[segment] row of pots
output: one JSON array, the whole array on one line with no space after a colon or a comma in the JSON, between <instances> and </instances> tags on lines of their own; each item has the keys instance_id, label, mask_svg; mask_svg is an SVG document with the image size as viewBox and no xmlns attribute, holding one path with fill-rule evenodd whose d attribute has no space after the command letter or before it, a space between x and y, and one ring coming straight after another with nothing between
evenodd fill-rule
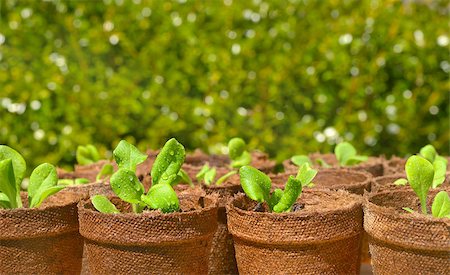
<instances>
[{"instance_id":1,"label":"row of pots","mask_svg":"<svg viewBox=\"0 0 450 275\"><path fill-rule=\"evenodd\" d=\"M100 183L71 187L57 195L38 209L0 210L0 273L56 273L74 274L80 272L83 240L78 232L83 236L86 254L83 273L89 272L93 274L116 273L183 273L208 274L293 273L324 273L357 274L359 270L361 240L365 229L369 234L374 271L378 274L416 273L420 265L422 273L449 273L448 256L450 245L448 229L450 224L448 220L404 213L400 207L417 208L418 201L413 193L406 189L389 186L398 175L388 178L373 178L371 174L345 169L325 169L320 171L314 181L316 185L311 191L305 191L297 203L299 210L291 213L279 214L268 213L242 195L238 175L222 185L191 189L183 185L178 187L182 212L167 214L153 211L137 215L130 213L115 215L96 212L86 197L96 194L113 195L108 185ZM274 187L283 183L289 172L271 176ZM120 200L112 200L124 212L130 211ZM190 164L193 172L202 166L201 161L198 165ZM370 188L378 192L360 196ZM450 174L443 186L448 189ZM143 175L141 180L149 182L147 175ZM327 189L344 189L336 192Z\"/></svg>"}]
</instances>

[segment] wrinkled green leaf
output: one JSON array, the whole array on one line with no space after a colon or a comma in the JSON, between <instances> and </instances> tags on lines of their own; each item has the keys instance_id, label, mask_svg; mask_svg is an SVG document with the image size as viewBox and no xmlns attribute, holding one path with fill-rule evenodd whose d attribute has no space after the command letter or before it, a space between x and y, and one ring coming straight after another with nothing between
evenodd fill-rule
<instances>
[{"instance_id":1,"label":"wrinkled green leaf","mask_svg":"<svg viewBox=\"0 0 450 275\"><path fill-rule=\"evenodd\" d=\"M228 143L229 155L232 160L234 160L238 158L243 154L246 149L246 144L244 140L240 138L236 137L231 139L230 140Z\"/></svg>"},{"instance_id":2,"label":"wrinkled green leaf","mask_svg":"<svg viewBox=\"0 0 450 275\"><path fill-rule=\"evenodd\" d=\"M435 146L433 146L429 144L420 149L420 155L426 159L430 162L433 163L437 155L437 153L434 147Z\"/></svg>"},{"instance_id":3,"label":"wrinkled green leaf","mask_svg":"<svg viewBox=\"0 0 450 275\"><path fill-rule=\"evenodd\" d=\"M95 163L99 161L100 157L98 151L96 147L90 144L84 146L81 145L77 147L76 154L76 159L78 164L82 165L86 165Z\"/></svg>"},{"instance_id":4,"label":"wrinkled green leaf","mask_svg":"<svg viewBox=\"0 0 450 275\"><path fill-rule=\"evenodd\" d=\"M220 185L233 175L237 174L237 171L233 170L234 171L231 171L227 173L221 177L216 181L216 185Z\"/></svg>"},{"instance_id":5,"label":"wrinkled green leaf","mask_svg":"<svg viewBox=\"0 0 450 275\"><path fill-rule=\"evenodd\" d=\"M263 202L269 200L270 191L271 187L271 181L269 177L262 172L257 169L250 166L242 166L239 170L241 185L245 193L249 198L258 202Z\"/></svg>"},{"instance_id":6,"label":"wrinkled green leaf","mask_svg":"<svg viewBox=\"0 0 450 275\"><path fill-rule=\"evenodd\" d=\"M143 162L147 159L147 155L142 153L133 145L124 140L121 140L113 152L114 158L119 167L120 168L124 168L136 172L136 166Z\"/></svg>"},{"instance_id":7,"label":"wrinkled green leaf","mask_svg":"<svg viewBox=\"0 0 450 275\"><path fill-rule=\"evenodd\" d=\"M96 195L92 197L91 198L92 203L96 210L97 210L102 213L111 214L113 214L120 213L120 212L113 203L111 203L109 199L106 196L102 195Z\"/></svg>"},{"instance_id":8,"label":"wrinkled green leaf","mask_svg":"<svg viewBox=\"0 0 450 275\"><path fill-rule=\"evenodd\" d=\"M110 185L114 193L120 198L124 201L129 203L136 204L140 203L142 194L144 193L144 187L137 177L134 171L124 168L120 168L117 172L113 174L110 180Z\"/></svg>"},{"instance_id":9,"label":"wrinkled green leaf","mask_svg":"<svg viewBox=\"0 0 450 275\"><path fill-rule=\"evenodd\" d=\"M8 199L11 208L17 208L22 206L20 198L20 191L18 194L17 189L18 187L15 180L13 165L13 161L10 159L0 160L0 190Z\"/></svg>"},{"instance_id":10,"label":"wrinkled green leaf","mask_svg":"<svg viewBox=\"0 0 450 275\"><path fill-rule=\"evenodd\" d=\"M20 207L22 206L22 203L20 199L20 186L25 174L26 170L26 163L24 159L20 153L13 149L5 145L0 145L0 161L8 159L11 159L13 168L16 186L16 200L17 200L16 204Z\"/></svg>"},{"instance_id":11,"label":"wrinkled green leaf","mask_svg":"<svg viewBox=\"0 0 450 275\"><path fill-rule=\"evenodd\" d=\"M151 173L152 181L153 185L164 183L170 184L176 180L179 171L184 161L185 157L185 151L184 146L180 143L174 138L167 141L156 158L152 168Z\"/></svg>"},{"instance_id":12,"label":"wrinkled green leaf","mask_svg":"<svg viewBox=\"0 0 450 275\"><path fill-rule=\"evenodd\" d=\"M235 168L239 168L243 166L248 165L251 163L251 155L249 152L245 151L240 156L232 160L231 165L231 167Z\"/></svg>"},{"instance_id":13,"label":"wrinkled green leaf","mask_svg":"<svg viewBox=\"0 0 450 275\"><path fill-rule=\"evenodd\" d=\"M448 193L444 191L440 191L435 197L432 206L432 214L434 217L441 218L445 217L449 215L450 215L450 199Z\"/></svg>"},{"instance_id":14,"label":"wrinkled green leaf","mask_svg":"<svg viewBox=\"0 0 450 275\"><path fill-rule=\"evenodd\" d=\"M114 172L114 168L113 165L109 164L105 164L102 168L101 171L97 174L96 179L98 181L102 179L110 177Z\"/></svg>"},{"instance_id":15,"label":"wrinkled green leaf","mask_svg":"<svg viewBox=\"0 0 450 275\"><path fill-rule=\"evenodd\" d=\"M278 203L273 207L273 211L279 213L289 211L300 195L302 191L302 182L292 176L290 176L287 182L282 196ZM309 165L306 163L302 165Z\"/></svg>"},{"instance_id":16,"label":"wrinkled green leaf","mask_svg":"<svg viewBox=\"0 0 450 275\"><path fill-rule=\"evenodd\" d=\"M310 164L312 167L312 163L309 157L305 155L296 155L292 157L290 159L292 163L299 167L303 164L306 163Z\"/></svg>"},{"instance_id":17,"label":"wrinkled green leaf","mask_svg":"<svg viewBox=\"0 0 450 275\"><path fill-rule=\"evenodd\" d=\"M432 186L432 188L436 188L442 184L445 180L446 176L447 164L446 162L441 160L441 159L436 158L434 162L433 161L434 175Z\"/></svg>"},{"instance_id":18,"label":"wrinkled green leaf","mask_svg":"<svg viewBox=\"0 0 450 275\"><path fill-rule=\"evenodd\" d=\"M421 205L423 214L427 214L426 203L427 195L429 190L432 186L434 176L434 172L433 165L427 160L419 156L412 156L406 161L405 169L407 176L408 181L410 185L419 198Z\"/></svg>"},{"instance_id":19,"label":"wrinkled green leaf","mask_svg":"<svg viewBox=\"0 0 450 275\"><path fill-rule=\"evenodd\" d=\"M274 191L271 195L268 201L267 202L271 211L273 211L274 206L277 205L284 193L282 189L276 188Z\"/></svg>"},{"instance_id":20,"label":"wrinkled green leaf","mask_svg":"<svg viewBox=\"0 0 450 275\"><path fill-rule=\"evenodd\" d=\"M52 165L48 163L43 163L34 169L30 177L28 189L28 193L29 207L31 208L39 206L46 197L55 193L65 187L61 186L57 188L52 188L58 185L58 178L56 168ZM56 191L53 193L51 192Z\"/></svg>"},{"instance_id":21,"label":"wrinkled green leaf","mask_svg":"<svg viewBox=\"0 0 450 275\"><path fill-rule=\"evenodd\" d=\"M399 179L396 180L396 182L395 180L393 184L399 186L404 186L408 184L408 183L407 179L401 178Z\"/></svg>"},{"instance_id":22,"label":"wrinkled green leaf","mask_svg":"<svg viewBox=\"0 0 450 275\"><path fill-rule=\"evenodd\" d=\"M297 174L296 179L300 181L303 187L309 185L316 175L317 175L318 171L314 169L312 169L308 163L304 163L299 169L298 173Z\"/></svg>"},{"instance_id":23,"label":"wrinkled green leaf","mask_svg":"<svg viewBox=\"0 0 450 275\"><path fill-rule=\"evenodd\" d=\"M153 209L160 209L163 213L167 213L174 212L179 210L179 202L177 194L169 184L158 184L152 186L149 191L146 195L142 195L142 201L146 204Z\"/></svg>"}]
</instances>

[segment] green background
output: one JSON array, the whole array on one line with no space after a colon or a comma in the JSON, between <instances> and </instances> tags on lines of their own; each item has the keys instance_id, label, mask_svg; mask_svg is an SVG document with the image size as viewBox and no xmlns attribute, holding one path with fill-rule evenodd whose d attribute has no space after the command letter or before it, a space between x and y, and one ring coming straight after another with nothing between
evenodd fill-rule
<instances>
[{"instance_id":1,"label":"green background","mask_svg":"<svg viewBox=\"0 0 450 275\"><path fill-rule=\"evenodd\" d=\"M449 25L446 1L423 1L431 4L408 3L413 1L150 1L141 0L74 1L0 0L0 142L18 149L32 167L43 161L64 165L73 164L76 145L92 143L101 148L101 154L108 157L120 139L126 139L142 148L159 148L170 137L175 137L189 149L198 147L211 152L221 152L228 139L240 135L249 142L251 148L258 148L281 160L295 153L332 150L337 140L350 140L362 154L404 154L417 152L422 145L432 142L442 154L449 154Z\"/></svg>"}]
</instances>

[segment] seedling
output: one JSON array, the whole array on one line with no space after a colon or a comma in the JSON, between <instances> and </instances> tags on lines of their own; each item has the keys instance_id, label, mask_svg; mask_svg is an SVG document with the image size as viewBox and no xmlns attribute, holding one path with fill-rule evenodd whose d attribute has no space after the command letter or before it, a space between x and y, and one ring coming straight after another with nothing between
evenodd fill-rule
<instances>
[{"instance_id":1,"label":"seedling","mask_svg":"<svg viewBox=\"0 0 450 275\"><path fill-rule=\"evenodd\" d=\"M175 138L168 140L156 158L151 171L152 182L152 186L146 195L144 187L136 175L136 166L144 161L148 156L139 151L136 147L123 140L119 144L113 153L120 170L113 174L110 180L110 184L113 191L120 199L131 204L134 213L140 213L145 209L158 209L165 213L173 212L179 210L179 200L172 186L179 178L179 172L184 161L185 157L185 148ZM98 195L91 198L93 205L99 212L106 213L117 213L119 212L113 204L103 195Z\"/></svg>"},{"instance_id":2,"label":"seedling","mask_svg":"<svg viewBox=\"0 0 450 275\"><path fill-rule=\"evenodd\" d=\"M439 187L445 180L447 169L447 159L443 157L438 155L435 149L432 145L427 145L420 149L420 155L431 163L433 167L434 171L433 181L432 186L433 189ZM396 185L405 185L408 183L406 179L400 178L393 183Z\"/></svg>"},{"instance_id":3,"label":"seedling","mask_svg":"<svg viewBox=\"0 0 450 275\"><path fill-rule=\"evenodd\" d=\"M311 160L308 156L304 155L296 155L292 157L290 159L293 164L299 167L301 167L304 163L308 163L311 167L313 165ZM317 164L318 164L323 167L327 168L332 167L322 159L318 158L320 159L316 159Z\"/></svg>"},{"instance_id":4,"label":"seedling","mask_svg":"<svg viewBox=\"0 0 450 275\"><path fill-rule=\"evenodd\" d=\"M231 160L231 168L239 168L246 165L250 164L251 160L251 155L246 149L246 144L244 140L236 137L231 139L228 144L229 156ZM208 163L206 163L199 172L196 176L197 180L204 183L205 185L210 186L214 181L217 173L216 168L210 167ZM215 183L215 185L220 185L233 175L238 174L238 169L232 170L219 178Z\"/></svg>"},{"instance_id":5,"label":"seedling","mask_svg":"<svg viewBox=\"0 0 450 275\"><path fill-rule=\"evenodd\" d=\"M364 162L368 160L368 156L358 155L356 150L350 143L346 142L340 142L335 148L334 152L337 159L341 167L342 166L348 166L355 165L359 163Z\"/></svg>"},{"instance_id":6,"label":"seedling","mask_svg":"<svg viewBox=\"0 0 450 275\"><path fill-rule=\"evenodd\" d=\"M98 151L96 147L90 144L89 144L85 146L81 145L77 147L76 154L76 159L79 165L86 165L95 163L99 161L100 157Z\"/></svg>"},{"instance_id":7,"label":"seedling","mask_svg":"<svg viewBox=\"0 0 450 275\"><path fill-rule=\"evenodd\" d=\"M271 186L271 180L267 175L257 169L250 166L244 166L240 168L239 172L241 180L241 185L244 191L249 198L260 203L267 203L271 212L281 213L282 212L290 212L297 199L301 194L303 188L307 186L312 186L312 181L317 174L317 170L312 169L308 163L304 163L300 168L296 177L290 176L286 182L284 190L277 188L270 194Z\"/></svg>"},{"instance_id":8,"label":"seedling","mask_svg":"<svg viewBox=\"0 0 450 275\"><path fill-rule=\"evenodd\" d=\"M84 178L77 178L75 179L58 179L58 185L70 186L79 185L88 184L90 181L88 179Z\"/></svg>"},{"instance_id":9,"label":"seedling","mask_svg":"<svg viewBox=\"0 0 450 275\"><path fill-rule=\"evenodd\" d=\"M405 167L408 183L419 198L422 212L423 214L427 214L427 198L429 191L432 187L435 170L433 165L425 158L418 156L411 156L407 161ZM450 217L450 201L448 195L445 191L441 191L436 195L432 204L432 215L439 218L444 217ZM413 212L413 210L409 208L402 208L409 212Z\"/></svg>"},{"instance_id":10,"label":"seedling","mask_svg":"<svg viewBox=\"0 0 450 275\"><path fill-rule=\"evenodd\" d=\"M0 207L8 209L19 208L23 207L20 194L20 186L26 170L26 163L21 154L9 147L4 145L0 145ZM58 179L56 169L52 164L44 163L34 169L30 177L28 188L28 197L29 207L32 208L39 207L46 198L58 192L64 188L64 186L57 186Z\"/></svg>"}]
</instances>

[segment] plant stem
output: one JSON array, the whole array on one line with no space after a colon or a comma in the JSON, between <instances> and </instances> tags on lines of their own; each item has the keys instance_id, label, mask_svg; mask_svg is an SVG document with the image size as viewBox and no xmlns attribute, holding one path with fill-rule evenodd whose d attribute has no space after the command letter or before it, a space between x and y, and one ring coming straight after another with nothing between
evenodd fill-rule
<instances>
[{"instance_id":1,"label":"plant stem","mask_svg":"<svg viewBox=\"0 0 450 275\"><path fill-rule=\"evenodd\" d=\"M221 184L231 176L238 173L236 172L238 171L234 170L232 171L231 171L221 177L216 181L216 185L220 185Z\"/></svg>"}]
</instances>

